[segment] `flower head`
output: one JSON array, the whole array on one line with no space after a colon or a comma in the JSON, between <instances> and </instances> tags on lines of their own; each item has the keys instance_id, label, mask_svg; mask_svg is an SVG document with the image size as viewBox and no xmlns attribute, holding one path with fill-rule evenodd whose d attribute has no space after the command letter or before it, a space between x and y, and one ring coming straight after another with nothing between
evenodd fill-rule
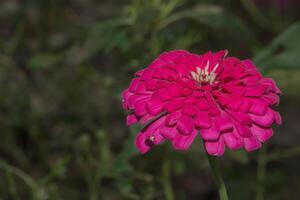
<instances>
[{"instance_id":1,"label":"flower head","mask_svg":"<svg viewBox=\"0 0 300 200\"><path fill-rule=\"evenodd\" d=\"M208 52L202 55L193 54L183 50L175 50L162 54L146 68L137 72L129 87L122 94L123 108L129 111L126 124L131 125L137 122L145 126L137 135L135 143L140 152L145 153L155 145L159 144L165 140L170 140L175 150L187 150L199 132L208 154L218 156L223 155L226 147L233 150L243 148L250 152L260 148L263 142L267 141L273 134L271 126L274 123L281 124L281 115L272 108L279 103L279 96L280 91L272 79L263 77L259 72L251 60L240 60L234 57L226 57L227 51L220 51L216 53Z\"/></svg>"}]
</instances>

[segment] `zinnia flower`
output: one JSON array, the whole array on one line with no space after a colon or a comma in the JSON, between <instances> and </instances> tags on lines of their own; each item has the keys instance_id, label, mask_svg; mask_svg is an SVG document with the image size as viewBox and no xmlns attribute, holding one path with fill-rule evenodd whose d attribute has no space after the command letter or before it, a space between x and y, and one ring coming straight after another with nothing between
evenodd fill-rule
<instances>
[{"instance_id":1,"label":"zinnia flower","mask_svg":"<svg viewBox=\"0 0 300 200\"><path fill-rule=\"evenodd\" d=\"M262 76L251 60L240 60L234 57L226 57L227 51L220 51L216 53L208 52L202 55L194 54L184 50L175 50L162 54L146 68L137 72L129 87L122 94L123 108L129 111L126 124L131 125L137 122L145 126L136 137L135 144L141 153L146 153L155 145L162 143L166 139L171 141L173 148L179 150L187 150L199 132L208 154L218 156L223 155L226 147L232 150L243 148L247 151L252 151L260 148L263 142L267 141L273 134L271 126L274 123L281 124L281 115L272 108L279 103L279 96L280 91L273 80Z\"/></svg>"}]
</instances>

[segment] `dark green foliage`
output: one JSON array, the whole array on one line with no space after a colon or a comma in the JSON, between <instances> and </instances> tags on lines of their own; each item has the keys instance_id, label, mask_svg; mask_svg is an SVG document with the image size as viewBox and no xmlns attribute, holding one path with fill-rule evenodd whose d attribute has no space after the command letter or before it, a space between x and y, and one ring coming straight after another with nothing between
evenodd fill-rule
<instances>
[{"instance_id":1,"label":"dark green foliage","mask_svg":"<svg viewBox=\"0 0 300 200\"><path fill-rule=\"evenodd\" d=\"M284 125L275 130L275 135L269 143L266 156L256 152L248 154L243 151L229 152L221 159L221 164L231 199L254 199L257 189L256 170L257 164L267 171L266 179L263 183L266 199L299 199L299 160L299 126L300 40L299 4L296 0L274 1L229 0L223 1L199 0L100 0L29 0L25 1L9 0L1 0L0 5L0 169L0 199L70 199L74 200L85 199L138 199L218 199L215 186L210 175L200 139L196 140L189 152L177 152L172 150L169 143L157 147L145 155L140 155L134 147L134 139L141 127L135 126L128 128L125 124L125 114L121 107L120 92L127 87L135 71L144 67L163 51L179 48L201 53L211 50L229 49L230 54L242 58L253 58L263 73L276 79L283 91L281 111L283 115ZM280 7L279 2L285 2L286 6Z\"/></svg>"}]
</instances>

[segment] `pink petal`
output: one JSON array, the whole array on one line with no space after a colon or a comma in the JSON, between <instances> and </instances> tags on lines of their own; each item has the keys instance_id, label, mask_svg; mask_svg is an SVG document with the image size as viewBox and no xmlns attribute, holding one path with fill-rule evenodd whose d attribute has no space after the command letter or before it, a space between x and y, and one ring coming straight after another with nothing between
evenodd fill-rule
<instances>
[{"instance_id":1,"label":"pink petal","mask_svg":"<svg viewBox=\"0 0 300 200\"><path fill-rule=\"evenodd\" d=\"M139 121L141 125L143 125L148 122L154 119L156 116L150 114L146 114L142 116Z\"/></svg>"},{"instance_id":2,"label":"pink petal","mask_svg":"<svg viewBox=\"0 0 300 200\"><path fill-rule=\"evenodd\" d=\"M247 113L250 109L253 103L249 99L245 98L240 108L242 112Z\"/></svg>"},{"instance_id":3,"label":"pink petal","mask_svg":"<svg viewBox=\"0 0 300 200\"><path fill-rule=\"evenodd\" d=\"M205 148L208 154L211 155L218 156L222 156L224 153L225 149L225 145L224 141L220 138L219 140L215 141L206 141L204 142L205 146Z\"/></svg>"},{"instance_id":4,"label":"pink petal","mask_svg":"<svg viewBox=\"0 0 300 200\"><path fill-rule=\"evenodd\" d=\"M142 69L140 70L136 72L135 71L135 75L139 77L140 76L142 75L145 70L146 69Z\"/></svg>"},{"instance_id":5,"label":"pink petal","mask_svg":"<svg viewBox=\"0 0 300 200\"><path fill-rule=\"evenodd\" d=\"M168 91L171 96L173 97L177 97L181 96L181 92L179 91L181 91L180 87L179 87L176 85L172 85L168 87Z\"/></svg>"},{"instance_id":6,"label":"pink petal","mask_svg":"<svg viewBox=\"0 0 300 200\"><path fill-rule=\"evenodd\" d=\"M261 126L266 127L270 127L274 121L274 115L272 110L270 109L268 109L265 115L261 116L256 115L252 114L250 114L250 116L254 123L255 123Z\"/></svg>"},{"instance_id":7,"label":"pink petal","mask_svg":"<svg viewBox=\"0 0 300 200\"><path fill-rule=\"evenodd\" d=\"M146 87L146 85L144 84L139 84L139 85L136 90L135 93L141 95L153 94L152 93L152 92L147 90Z\"/></svg>"},{"instance_id":8,"label":"pink petal","mask_svg":"<svg viewBox=\"0 0 300 200\"><path fill-rule=\"evenodd\" d=\"M245 88L242 86L232 86L224 88L229 92L235 95L236 96L243 96L245 92Z\"/></svg>"},{"instance_id":9,"label":"pink petal","mask_svg":"<svg viewBox=\"0 0 300 200\"><path fill-rule=\"evenodd\" d=\"M142 116L146 114L147 112L146 107L146 103L143 99L143 101L140 101L135 104L135 112L138 116Z\"/></svg>"},{"instance_id":10,"label":"pink petal","mask_svg":"<svg viewBox=\"0 0 300 200\"><path fill-rule=\"evenodd\" d=\"M278 94L282 92L280 90L276 85L276 84L274 80L270 78L262 78L260 81L260 83L266 86L268 86L268 90L274 92Z\"/></svg>"},{"instance_id":11,"label":"pink petal","mask_svg":"<svg viewBox=\"0 0 300 200\"><path fill-rule=\"evenodd\" d=\"M168 126L172 126L176 125L176 124L178 120L181 116L181 112L179 111L175 111L177 112L174 112L168 115L166 119L166 125Z\"/></svg>"},{"instance_id":12,"label":"pink petal","mask_svg":"<svg viewBox=\"0 0 300 200\"><path fill-rule=\"evenodd\" d=\"M250 137L252 136L250 128L246 125L238 124L240 123L235 123L235 127L237 131L240 136L246 138L246 137Z\"/></svg>"},{"instance_id":13,"label":"pink petal","mask_svg":"<svg viewBox=\"0 0 300 200\"><path fill-rule=\"evenodd\" d=\"M146 153L154 144L158 144L162 142L164 138L159 134L159 129L164 123L166 118L167 117L163 116L154 121L150 124L143 128L136 138L135 143L136 147L140 150L141 153Z\"/></svg>"},{"instance_id":14,"label":"pink petal","mask_svg":"<svg viewBox=\"0 0 300 200\"><path fill-rule=\"evenodd\" d=\"M198 98L194 97L185 97L185 100L182 102L185 104L196 104L198 102Z\"/></svg>"},{"instance_id":15,"label":"pink petal","mask_svg":"<svg viewBox=\"0 0 300 200\"><path fill-rule=\"evenodd\" d=\"M252 106L249 110L249 112L254 114L257 115L261 115L261 116L265 114L266 114L267 110L268 110L268 106L267 103L259 99L257 99L253 100L253 102Z\"/></svg>"},{"instance_id":16,"label":"pink petal","mask_svg":"<svg viewBox=\"0 0 300 200\"><path fill-rule=\"evenodd\" d=\"M197 126L199 128L209 128L211 125L211 120L207 112L199 111L196 116L195 121L195 126Z\"/></svg>"},{"instance_id":17,"label":"pink petal","mask_svg":"<svg viewBox=\"0 0 300 200\"><path fill-rule=\"evenodd\" d=\"M163 126L164 127L160 128L160 134L164 137L170 140L172 140L178 135L178 131L177 130L175 127L171 127Z\"/></svg>"},{"instance_id":18,"label":"pink petal","mask_svg":"<svg viewBox=\"0 0 300 200\"><path fill-rule=\"evenodd\" d=\"M275 123L278 123L276 124L281 125L282 123L282 119L280 113L276 111L273 111Z\"/></svg>"},{"instance_id":19,"label":"pink petal","mask_svg":"<svg viewBox=\"0 0 300 200\"><path fill-rule=\"evenodd\" d=\"M262 96L262 99L269 103L269 105L277 105L279 102L279 96L277 94L273 93L269 93L269 94Z\"/></svg>"},{"instance_id":20,"label":"pink petal","mask_svg":"<svg viewBox=\"0 0 300 200\"><path fill-rule=\"evenodd\" d=\"M166 101L171 99L172 98L167 89L165 88L160 89L158 91L158 95L162 101Z\"/></svg>"},{"instance_id":21,"label":"pink petal","mask_svg":"<svg viewBox=\"0 0 300 200\"><path fill-rule=\"evenodd\" d=\"M250 127L252 133L260 142L264 142L268 140L273 134L273 132L271 128L266 128L268 129L260 127L254 124Z\"/></svg>"},{"instance_id":22,"label":"pink petal","mask_svg":"<svg viewBox=\"0 0 300 200\"><path fill-rule=\"evenodd\" d=\"M181 90L181 94L184 96L188 96L192 94L192 90L185 88Z\"/></svg>"},{"instance_id":23,"label":"pink petal","mask_svg":"<svg viewBox=\"0 0 300 200\"><path fill-rule=\"evenodd\" d=\"M205 100L202 98L203 99L198 99L197 102L197 106L199 110L208 110L209 107L209 103Z\"/></svg>"},{"instance_id":24,"label":"pink petal","mask_svg":"<svg viewBox=\"0 0 300 200\"><path fill-rule=\"evenodd\" d=\"M218 129L223 132L229 131L232 130L233 126L233 122L232 121L227 114L223 113L221 115L216 117L214 121L216 125L217 129Z\"/></svg>"},{"instance_id":25,"label":"pink petal","mask_svg":"<svg viewBox=\"0 0 300 200\"><path fill-rule=\"evenodd\" d=\"M134 105L137 104L139 102L144 102L149 100L150 98L150 96L146 95L133 95L129 97L127 102L130 109L134 109L132 108L136 106Z\"/></svg>"},{"instance_id":26,"label":"pink petal","mask_svg":"<svg viewBox=\"0 0 300 200\"><path fill-rule=\"evenodd\" d=\"M244 138L244 143L246 151L250 152L251 151L257 150L257 149L261 148L262 144L257 140L255 136L248 138Z\"/></svg>"},{"instance_id":27,"label":"pink petal","mask_svg":"<svg viewBox=\"0 0 300 200\"><path fill-rule=\"evenodd\" d=\"M187 150L194 140L195 136L196 138L197 132L198 131L194 131L189 135L185 135L179 134L172 140L172 144L174 148L174 149L181 150Z\"/></svg>"},{"instance_id":28,"label":"pink petal","mask_svg":"<svg viewBox=\"0 0 300 200\"><path fill-rule=\"evenodd\" d=\"M184 115L183 115L178 119L177 124L177 129L183 134L191 134L193 130L194 126L194 120L191 118Z\"/></svg>"},{"instance_id":29,"label":"pink petal","mask_svg":"<svg viewBox=\"0 0 300 200\"><path fill-rule=\"evenodd\" d=\"M127 126L129 126L137 122L138 120L137 116L135 114L131 114L127 116L127 123L126 121Z\"/></svg>"},{"instance_id":30,"label":"pink petal","mask_svg":"<svg viewBox=\"0 0 300 200\"><path fill-rule=\"evenodd\" d=\"M247 60L243 60L242 62L247 69L252 69L256 70L256 68L252 61L249 59L245 59Z\"/></svg>"},{"instance_id":31,"label":"pink petal","mask_svg":"<svg viewBox=\"0 0 300 200\"><path fill-rule=\"evenodd\" d=\"M232 132L227 132L223 134L222 133L222 138L223 138L225 143L228 148L232 150L236 150L242 148L243 146L243 141L241 137L236 133L236 129L235 131L234 128Z\"/></svg>"},{"instance_id":32,"label":"pink petal","mask_svg":"<svg viewBox=\"0 0 300 200\"><path fill-rule=\"evenodd\" d=\"M248 114L245 113L240 111L237 112L229 110L230 109L226 109L226 112L237 121L244 125L248 125L251 124L252 120L251 119L248 115Z\"/></svg>"},{"instance_id":33,"label":"pink petal","mask_svg":"<svg viewBox=\"0 0 300 200\"><path fill-rule=\"evenodd\" d=\"M172 99L171 101L165 104L164 108L167 112L171 113L181 108L182 108L183 104L182 106L182 100L180 99Z\"/></svg>"},{"instance_id":34,"label":"pink petal","mask_svg":"<svg viewBox=\"0 0 300 200\"><path fill-rule=\"evenodd\" d=\"M141 133L139 134L138 134L135 140L135 144L137 148L141 153L145 153L149 151L150 150L150 146L145 143L147 142L145 142L147 138L145 134Z\"/></svg>"},{"instance_id":35,"label":"pink petal","mask_svg":"<svg viewBox=\"0 0 300 200\"><path fill-rule=\"evenodd\" d=\"M238 98L234 100L228 104L227 105L226 107L234 111L238 111L243 103L243 99Z\"/></svg>"},{"instance_id":36,"label":"pink petal","mask_svg":"<svg viewBox=\"0 0 300 200\"><path fill-rule=\"evenodd\" d=\"M192 117L196 115L197 111L197 107L193 105L187 105L183 107L182 113L188 116Z\"/></svg>"},{"instance_id":37,"label":"pink petal","mask_svg":"<svg viewBox=\"0 0 300 200\"><path fill-rule=\"evenodd\" d=\"M203 140L206 141L214 141L218 139L220 134L220 130L217 129L215 125L211 126L211 127L206 129L202 129L200 130L200 134Z\"/></svg>"},{"instance_id":38,"label":"pink petal","mask_svg":"<svg viewBox=\"0 0 300 200\"><path fill-rule=\"evenodd\" d=\"M129 87L129 91L134 93L137 89L140 84L141 84L140 79L141 78L134 78L131 82Z\"/></svg>"},{"instance_id":39,"label":"pink petal","mask_svg":"<svg viewBox=\"0 0 300 200\"><path fill-rule=\"evenodd\" d=\"M147 103L146 107L149 114L150 113L152 115L156 115L160 113L162 111L163 105L162 101L158 99L153 98L151 99L147 102Z\"/></svg>"},{"instance_id":40,"label":"pink petal","mask_svg":"<svg viewBox=\"0 0 300 200\"><path fill-rule=\"evenodd\" d=\"M157 89L156 84L156 80L154 80L150 79L150 80L145 81L145 84L146 90L153 91Z\"/></svg>"},{"instance_id":41,"label":"pink petal","mask_svg":"<svg viewBox=\"0 0 300 200\"><path fill-rule=\"evenodd\" d=\"M266 87L262 85L258 85L255 87L248 87L245 93L245 96L252 97L260 97L265 93L266 89Z\"/></svg>"}]
</instances>

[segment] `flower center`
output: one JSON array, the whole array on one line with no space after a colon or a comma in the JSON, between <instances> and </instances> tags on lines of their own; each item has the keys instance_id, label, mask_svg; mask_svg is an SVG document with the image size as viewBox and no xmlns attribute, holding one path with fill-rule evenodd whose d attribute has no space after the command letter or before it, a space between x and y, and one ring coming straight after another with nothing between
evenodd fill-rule
<instances>
[{"instance_id":1,"label":"flower center","mask_svg":"<svg viewBox=\"0 0 300 200\"><path fill-rule=\"evenodd\" d=\"M196 67L196 71L191 71L191 75L193 80L195 80L198 84L202 85L203 84L212 84L215 80L217 75L216 72L217 67L218 69L219 64L216 64L213 69L209 72L208 73L209 65L209 61L208 61L204 69L199 68L201 67Z\"/></svg>"}]
</instances>

